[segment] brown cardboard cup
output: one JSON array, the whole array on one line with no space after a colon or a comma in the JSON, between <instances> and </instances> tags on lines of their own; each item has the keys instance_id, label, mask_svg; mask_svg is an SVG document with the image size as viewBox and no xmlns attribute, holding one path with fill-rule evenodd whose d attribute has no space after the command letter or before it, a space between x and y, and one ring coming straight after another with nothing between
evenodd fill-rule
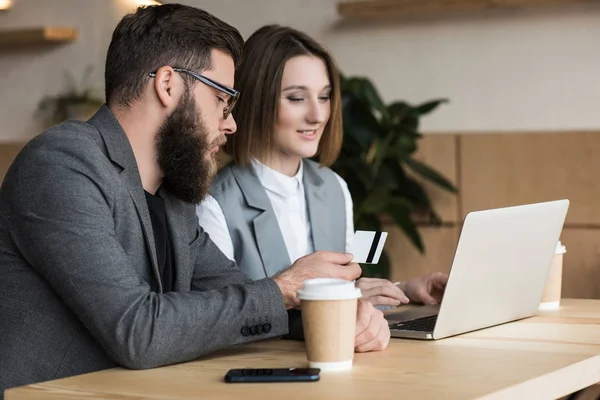
<instances>
[{"instance_id":1,"label":"brown cardboard cup","mask_svg":"<svg viewBox=\"0 0 600 400\"><path fill-rule=\"evenodd\" d=\"M559 241L557 245L555 254L553 257L552 262L539 307L540 310L548 310L557 309L560 305L562 282L563 260L563 256L566 251L565 246Z\"/></svg>"},{"instance_id":2,"label":"brown cardboard cup","mask_svg":"<svg viewBox=\"0 0 600 400\"><path fill-rule=\"evenodd\" d=\"M304 288L297 293L301 303L302 317L307 357L310 368L319 368L323 371L338 371L351 369L353 364L355 332L356 326L357 300L361 295L360 289L356 288L354 282L339 279L327 278L304 280Z\"/></svg>"}]
</instances>

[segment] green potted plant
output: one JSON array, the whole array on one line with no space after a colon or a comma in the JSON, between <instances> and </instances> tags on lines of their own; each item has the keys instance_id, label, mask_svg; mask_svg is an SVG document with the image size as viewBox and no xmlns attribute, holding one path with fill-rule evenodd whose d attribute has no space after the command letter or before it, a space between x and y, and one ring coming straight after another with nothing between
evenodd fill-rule
<instances>
[{"instance_id":1,"label":"green potted plant","mask_svg":"<svg viewBox=\"0 0 600 400\"><path fill-rule=\"evenodd\" d=\"M344 139L340 156L331 168L347 181L353 199L355 230L382 231L382 217L387 217L397 225L420 252L424 252L425 248L414 219L416 214L426 217L430 223L437 224L441 222L433 207L428 194L413 176L418 175L451 192L457 192L451 182L434 169L412 157L418 148L418 140L423 136L419 131L419 118L431 112L448 100L438 99L414 106L403 101L397 101L385 105L369 78L362 77L349 77L341 76L341 83ZM363 265L364 276L389 277L389 259L384 251L377 265Z\"/></svg>"},{"instance_id":2,"label":"green potted plant","mask_svg":"<svg viewBox=\"0 0 600 400\"><path fill-rule=\"evenodd\" d=\"M43 97L38 104L37 115L46 126L54 125L69 119L84 120L88 119L104 102L103 98L96 94L96 90L88 85L89 83L92 71L92 67L88 66L85 70L80 84L77 83L73 76L69 71L65 72L66 87L64 91L55 95Z\"/></svg>"}]
</instances>

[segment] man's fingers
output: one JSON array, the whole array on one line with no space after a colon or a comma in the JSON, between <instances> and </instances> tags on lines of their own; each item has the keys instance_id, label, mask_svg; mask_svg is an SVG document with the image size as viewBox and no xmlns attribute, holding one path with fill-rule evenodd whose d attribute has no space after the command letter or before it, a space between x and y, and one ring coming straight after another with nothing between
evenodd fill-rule
<instances>
[{"instance_id":1,"label":"man's fingers","mask_svg":"<svg viewBox=\"0 0 600 400\"><path fill-rule=\"evenodd\" d=\"M329 276L332 277L352 281L356 280L361 274L362 270L358 264L354 263L349 263L351 264L343 265L329 264L322 270L326 270L329 272Z\"/></svg>"},{"instance_id":2,"label":"man's fingers","mask_svg":"<svg viewBox=\"0 0 600 400\"><path fill-rule=\"evenodd\" d=\"M357 338L362 335L367 328L368 328L370 320L370 315L359 315L359 317L357 320L356 328L355 333L355 338Z\"/></svg>"},{"instance_id":3,"label":"man's fingers","mask_svg":"<svg viewBox=\"0 0 600 400\"><path fill-rule=\"evenodd\" d=\"M373 341L376 337L379 329L379 324L374 324L372 320L366 328L360 335L356 336L355 341L355 348L358 348Z\"/></svg>"},{"instance_id":4,"label":"man's fingers","mask_svg":"<svg viewBox=\"0 0 600 400\"><path fill-rule=\"evenodd\" d=\"M361 332L356 335L355 342L355 347L362 345L372 340L376 335L379 329L378 325L383 319L383 312L374 308L373 306L369 304L367 309L367 303L363 312L368 313L368 318L365 318L365 322L368 319L367 325Z\"/></svg>"},{"instance_id":5,"label":"man's fingers","mask_svg":"<svg viewBox=\"0 0 600 400\"><path fill-rule=\"evenodd\" d=\"M326 251L318 251L313 254L320 258L324 261L329 263L341 265L345 265L349 263L353 260L354 255L347 253L334 252Z\"/></svg>"},{"instance_id":6,"label":"man's fingers","mask_svg":"<svg viewBox=\"0 0 600 400\"><path fill-rule=\"evenodd\" d=\"M377 330L372 339L363 344L356 346L355 349L356 352L360 352L377 351L384 350L389 345L390 337L390 333L389 328L385 320L377 320L377 324L375 327Z\"/></svg>"},{"instance_id":7,"label":"man's fingers","mask_svg":"<svg viewBox=\"0 0 600 400\"><path fill-rule=\"evenodd\" d=\"M356 343L357 338L362 336L365 331L370 325L373 311L378 311L369 303L363 300L359 300L357 310L357 320L355 334L355 347L357 342Z\"/></svg>"},{"instance_id":8,"label":"man's fingers","mask_svg":"<svg viewBox=\"0 0 600 400\"><path fill-rule=\"evenodd\" d=\"M350 263L342 267L347 275L348 276L347 280L354 280L359 278L362 273L362 269L359 264L355 263Z\"/></svg>"}]
</instances>

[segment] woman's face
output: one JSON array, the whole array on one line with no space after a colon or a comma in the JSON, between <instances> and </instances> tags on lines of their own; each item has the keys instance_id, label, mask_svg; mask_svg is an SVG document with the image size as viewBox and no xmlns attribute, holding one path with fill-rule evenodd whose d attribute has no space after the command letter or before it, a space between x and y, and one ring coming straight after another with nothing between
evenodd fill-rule
<instances>
[{"instance_id":1,"label":"woman's face","mask_svg":"<svg viewBox=\"0 0 600 400\"><path fill-rule=\"evenodd\" d=\"M312 157L316 154L321 136L330 116L330 101L331 85L326 66L323 60L317 57L302 55L289 59L285 65L282 78L281 95L279 102L278 117L275 128L275 138L277 153L276 157L282 159L296 159Z\"/></svg>"}]
</instances>

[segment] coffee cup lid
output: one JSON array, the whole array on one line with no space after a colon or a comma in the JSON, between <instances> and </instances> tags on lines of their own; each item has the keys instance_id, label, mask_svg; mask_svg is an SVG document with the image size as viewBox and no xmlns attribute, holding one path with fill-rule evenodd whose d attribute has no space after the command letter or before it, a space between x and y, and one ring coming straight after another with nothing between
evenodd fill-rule
<instances>
[{"instance_id":1,"label":"coffee cup lid","mask_svg":"<svg viewBox=\"0 0 600 400\"><path fill-rule=\"evenodd\" d=\"M562 254L566 253L566 247L563 245L562 245L561 241L558 241L556 248L555 254Z\"/></svg>"},{"instance_id":2,"label":"coffee cup lid","mask_svg":"<svg viewBox=\"0 0 600 400\"><path fill-rule=\"evenodd\" d=\"M301 300L346 300L358 298L362 296L360 289L355 287L355 282L341 279L329 278L317 278L313 279L305 280L303 288L297 291L298 298Z\"/></svg>"}]
</instances>

